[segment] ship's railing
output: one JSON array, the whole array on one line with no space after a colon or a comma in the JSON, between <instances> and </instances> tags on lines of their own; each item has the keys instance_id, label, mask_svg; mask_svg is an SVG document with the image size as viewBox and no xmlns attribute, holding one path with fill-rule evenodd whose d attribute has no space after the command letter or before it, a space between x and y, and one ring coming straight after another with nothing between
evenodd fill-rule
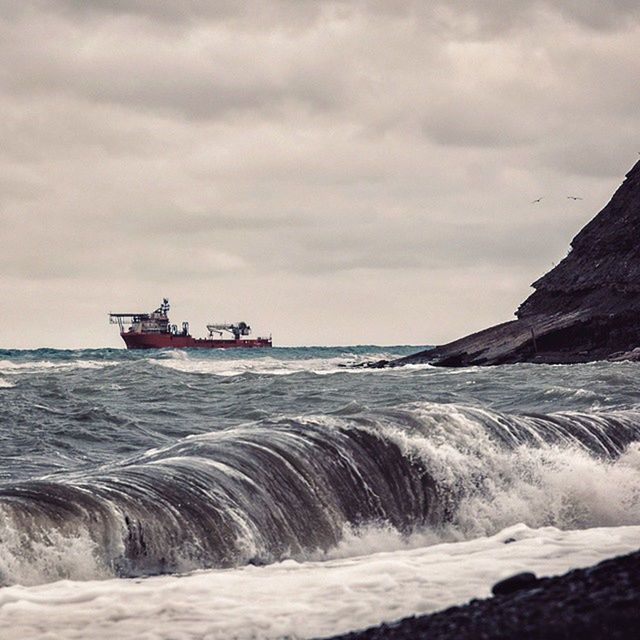
<instances>
[{"instance_id":1,"label":"ship's railing","mask_svg":"<svg viewBox=\"0 0 640 640\"><path fill-rule=\"evenodd\" d=\"M160 333L168 331L168 319L164 318L156 318L151 314L129 313L109 313L109 320L110 324L118 324L121 334L127 326L139 325L146 332L156 332Z\"/></svg>"},{"instance_id":2,"label":"ship's railing","mask_svg":"<svg viewBox=\"0 0 640 640\"><path fill-rule=\"evenodd\" d=\"M146 321L150 319L150 314L130 313L109 313L109 319L111 324L116 324L127 323L127 324L139 322Z\"/></svg>"}]
</instances>

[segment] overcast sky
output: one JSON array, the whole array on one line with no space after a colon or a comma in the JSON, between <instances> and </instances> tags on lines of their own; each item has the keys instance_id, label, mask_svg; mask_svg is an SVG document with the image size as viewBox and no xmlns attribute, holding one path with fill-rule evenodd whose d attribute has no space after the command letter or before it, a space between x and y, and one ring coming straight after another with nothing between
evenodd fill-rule
<instances>
[{"instance_id":1,"label":"overcast sky","mask_svg":"<svg viewBox=\"0 0 640 640\"><path fill-rule=\"evenodd\" d=\"M152 311L166 295L172 302L172 322L190 320L193 335L203 335L207 321L245 320L258 330L273 331L275 344L435 344L510 318L534 281L565 255L570 239L607 202L640 152L640 4L635 0L461 1L171 0L0 0L0 314L2 347L123 346L115 328L107 323L108 311Z\"/></svg>"}]
</instances>

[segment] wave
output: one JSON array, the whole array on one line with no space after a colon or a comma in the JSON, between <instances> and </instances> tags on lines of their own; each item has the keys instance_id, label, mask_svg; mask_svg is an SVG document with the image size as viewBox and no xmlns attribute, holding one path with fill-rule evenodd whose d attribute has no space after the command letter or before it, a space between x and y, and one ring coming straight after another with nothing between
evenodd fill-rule
<instances>
[{"instance_id":1,"label":"wave","mask_svg":"<svg viewBox=\"0 0 640 640\"><path fill-rule=\"evenodd\" d=\"M247 566L223 571L200 571L178 577L163 576L139 580L106 580L84 584L67 580L35 587L16 586L0 589L0 622L3 640L103 638L129 639L178 637L186 639L237 640L324 638L414 615L429 613L490 595L491 584L526 568L540 577L559 574L637 549L640 527L601 528L566 532L550 527L535 530L517 524L492 536L451 544L443 544L368 554L365 546L356 557L301 563L290 560L264 567Z\"/></svg>"},{"instance_id":2,"label":"wave","mask_svg":"<svg viewBox=\"0 0 640 640\"><path fill-rule=\"evenodd\" d=\"M93 360L83 360L79 359L70 361L60 361L56 362L49 360L38 360L22 362L17 362L6 360L0 360L0 372L4 375L14 375L26 373L35 373L53 371L66 371L80 369L101 369L119 364L117 361Z\"/></svg>"},{"instance_id":3,"label":"wave","mask_svg":"<svg viewBox=\"0 0 640 640\"><path fill-rule=\"evenodd\" d=\"M149 360L154 365L182 373L193 374L205 374L223 377L234 377L248 374L276 376L288 376L300 373L310 373L318 375L329 375L337 373L366 374L380 373L381 369L357 368L352 365L378 359L393 358L395 354L381 352L379 348L375 351L357 352L350 350L341 351L332 349L329 355L320 349L314 357L279 357L275 357L265 354L241 354L237 357L231 357L228 352L216 353L195 354L183 351L171 351ZM410 365L407 369L433 369L432 365Z\"/></svg>"},{"instance_id":4,"label":"wave","mask_svg":"<svg viewBox=\"0 0 640 640\"><path fill-rule=\"evenodd\" d=\"M263 351L247 350L158 350L153 352L117 350L71 351L42 350L18 352L0 350L0 354L9 357L0 360L0 373L9 375L26 374L64 373L78 369L102 369L117 366L138 375L150 365L179 373L207 375L226 378L248 375L288 376L299 373L312 373L318 375L328 375L337 373L370 374L380 373L379 369L355 368L351 365L381 359L392 359L411 352L411 347L363 347L336 348L279 348ZM411 365L415 369L434 368L429 365Z\"/></svg>"},{"instance_id":5,"label":"wave","mask_svg":"<svg viewBox=\"0 0 640 640\"><path fill-rule=\"evenodd\" d=\"M0 579L5 583L38 583L57 579L144 575L185 571L197 568L269 563L285 558L316 558L349 549L349 537L376 527L395 531L402 540L457 540L491 534L521 520L534 527L552 525L567 529L640 523L640 412L624 411L595 414L566 413L519 416L454 405L420 404L401 410L261 421L228 430L188 437L171 446L95 470L61 474L0 487Z\"/></svg>"}]
</instances>

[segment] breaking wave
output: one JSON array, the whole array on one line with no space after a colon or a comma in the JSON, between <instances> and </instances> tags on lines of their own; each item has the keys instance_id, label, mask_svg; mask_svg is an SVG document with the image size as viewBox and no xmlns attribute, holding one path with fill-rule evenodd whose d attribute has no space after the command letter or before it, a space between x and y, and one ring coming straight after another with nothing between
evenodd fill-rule
<instances>
[{"instance_id":1,"label":"breaking wave","mask_svg":"<svg viewBox=\"0 0 640 640\"><path fill-rule=\"evenodd\" d=\"M196 374L204 374L223 377L237 377L247 375L289 376L301 373L310 373L320 376L338 373L360 375L364 373L377 374L382 370L373 368L357 368L353 366L359 363L369 362L373 359L393 358L393 355L382 352L369 353L365 351L357 354L349 351L328 357L322 353L316 354L316 357L302 357L287 359L262 355L258 358L240 357L229 357L225 352L224 357L196 357L184 351L170 351L158 357L149 358L149 362L156 366L181 373ZM409 365L408 370L434 369L433 365Z\"/></svg>"},{"instance_id":2,"label":"breaking wave","mask_svg":"<svg viewBox=\"0 0 640 640\"><path fill-rule=\"evenodd\" d=\"M38 360L23 362L16 362L9 360L0 360L0 372L4 375L14 375L28 373L34 373L50 371L67 371L79 369L102 369L111 366L115 366L119 363L116 361L102 361L82 360L78 359L65 362L56 362L49 360Z\"/></svg>"},{"instance_id":3,"label":"breaking wave","mask_svg":"<svg viewBox=\"0 0 640 640\"><path fill-rule=\"evenodd\" d=\"M363 541L370 547L464 539L492 534L518 521L533 527L549 525L572 528L640 523L640 413L631 410L602 413L563 413L521 416L453 405L424 403L396 410L262 421L207 434L188 437L171 446L93 470L61 473L38 479L0 486L0 582L32 584L63 578L82 579L178 572L201 568L270 563L287 557L305 559L357 553Z\"/></svg>"}]
</instances>

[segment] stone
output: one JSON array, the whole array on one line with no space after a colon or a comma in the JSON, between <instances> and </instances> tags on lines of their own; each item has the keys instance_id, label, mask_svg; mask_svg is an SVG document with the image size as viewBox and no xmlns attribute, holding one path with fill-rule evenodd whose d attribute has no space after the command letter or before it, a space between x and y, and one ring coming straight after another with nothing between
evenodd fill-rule
<instances>
[{"instance_id":1,"label":"stone","mask_svg":"<svg viewBox=\"0 0 640 640\"><path fill-rule=\"evenodd\" d=\"M535 292L521 304L516 313L516 319L481 331L447 344L396 360L370 364L380 367L422 363L451 367L504 364L524 362L555 364L564 364L603 360L638 360L640 344L640 161L627 174L625 180L602 211L585 226L572 241L568 254L557 266L533 284Z\"/></svg>"},{"instance_id":2,"label":"stone","mask_svg":"<svg viewBox=\"0 0 640 640\"><path fill-rule=\"evenodd\" d=\"M500 581L495 584L492 588L492 593L495 595L503 595L512 593L516 591L533 587L539 581L533 572L522 572Z\"/></svg>"},{"instance_id":3,"label":"stone","mask_svg":"<svg viewBox=\"0 0 640 640\"><path fill-rule=\"evenodd\" d=\"M575 569L562 576L537 579L528 587L483 600L474 600L465 605L454 607L427 615L411 617L400 621L334 637L333 640L458 640L479 640L483 638L494 640L521 640L525 638L552 640L592 639L623 640L637 640L640 621L640 550L628 555L607 560L587 569Z\"/></svg>"}]
</instances>

